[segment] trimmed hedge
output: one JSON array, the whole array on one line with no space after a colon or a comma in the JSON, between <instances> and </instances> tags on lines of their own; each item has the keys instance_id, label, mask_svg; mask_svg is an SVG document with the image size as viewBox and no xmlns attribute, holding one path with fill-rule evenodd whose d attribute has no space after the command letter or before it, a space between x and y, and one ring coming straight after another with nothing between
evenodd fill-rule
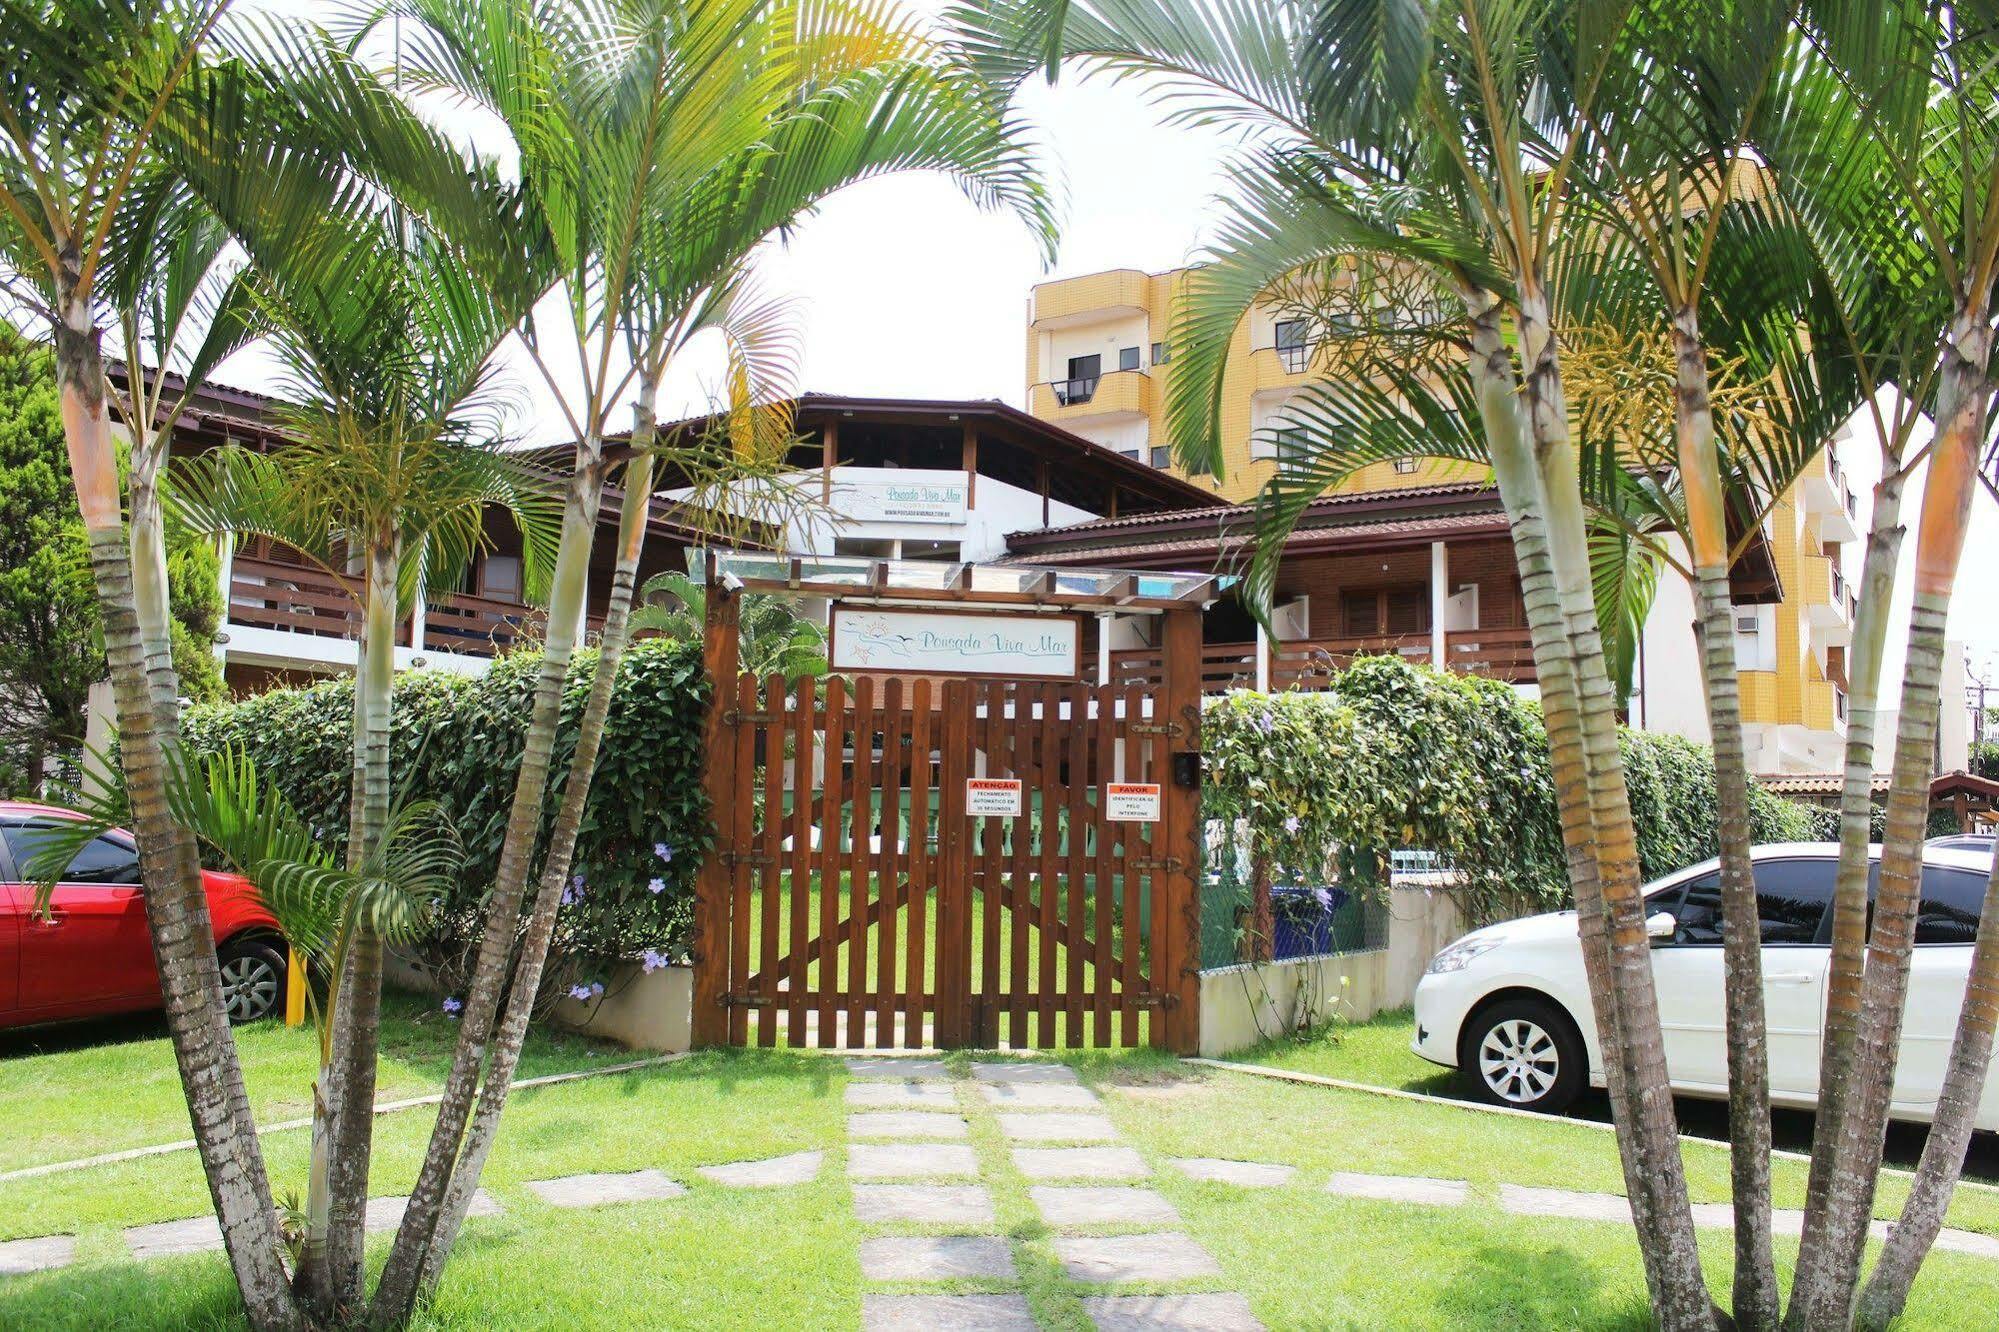
<instances>
[{"instance_id":1,"label":"trimmed hedge","mask_svg":"<svg viewBox=\"0 0 1999 1332\"><path fill-rule=\"evenodd\" d=\"M1204 715L1205 812L1212 825L1247 835L1298 876L1329 874L1341 848L1420 848L1436 852L1463 875L1475 912L1490 904L1527 898L1553 907L1568 902L1569 887L1540 708L1506 684L1376 657L1363 659L1335 677L1326 693L1231 694L1211 705ZM1717 854L1712 754L1706 747L1674 736L1624 731L1621 742L1642 870L1647 880ZM1756 841L1817 840L1815 810L1753 788L1752 831Z\"/></svg>"},{"instance_id":2,"label":"trimmed hedge","mask_svg":"<svg viewBox=\"0 0 1999 1332\"><path fill-rule=\"evenodd\" d=\"M574 862L583 884L560 914L555 946L568 956L636 960L648 949L684 956L692 918L694 877L709 837L706 800L700 782L702 720L707 691L698 643L659 639L633 643L622 660ZM502 658L485 677L470 679L432 670L403 672L395 680L391 778L402 799L436 799L459 831L467 854L456 892L438 905L437 926L423 951L450 976L476 945L485 900L494 879L519 765L540 653L524 650ZM352 679L339 678L187 711L182 728L191 748L204 752L240 746L330 845L344 850L351 755ZM556 781L547 800L538 859L553 822L597 653L580 650L572 660L554 754Z\"/></svg>"}]
</instances>

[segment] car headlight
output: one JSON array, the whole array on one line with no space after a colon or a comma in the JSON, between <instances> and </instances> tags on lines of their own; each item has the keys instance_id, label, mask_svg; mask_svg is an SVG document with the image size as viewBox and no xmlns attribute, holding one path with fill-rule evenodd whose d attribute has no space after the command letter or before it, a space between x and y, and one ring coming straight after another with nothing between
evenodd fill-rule
<instances>
[{"instance_id":1,"label":"car headlight","mask_svg":"<svg viewBox=\"0 0 1999 1332\"><path fill-rule=\"evenodd\" d=\"M1426 974L1441 974L1463 970L1472 960L1498 946L1500 940L1489 938L1466 938L1448 946L1433 957L1426 968Z\"/></svg>"}]
</instances>

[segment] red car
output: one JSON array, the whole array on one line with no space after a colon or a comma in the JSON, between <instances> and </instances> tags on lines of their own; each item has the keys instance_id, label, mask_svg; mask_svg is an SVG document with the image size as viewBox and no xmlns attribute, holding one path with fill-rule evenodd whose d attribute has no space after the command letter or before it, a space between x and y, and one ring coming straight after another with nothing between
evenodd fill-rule
<instances>
[{"instance_id":1,"label":"red car","mask_svg":"<svg viewBox=\"0 0 1999 1332\"><path fill-rule=\"evenodd\" d=\"M136 845L130 833L115 829L96 838L78 853L53 891L50 917L34 914L35 886L25 881L24 865L36 854L38 830L77 815L55 807L0 800L0 1028L157 1009L162 999L146 918ZM249 882L238 875L204 870L203 875L217 947L228 1014L232 1022L253 1021L284 1010L288 954L276 922L259 901Z\"/></svg>"}]
</instances>

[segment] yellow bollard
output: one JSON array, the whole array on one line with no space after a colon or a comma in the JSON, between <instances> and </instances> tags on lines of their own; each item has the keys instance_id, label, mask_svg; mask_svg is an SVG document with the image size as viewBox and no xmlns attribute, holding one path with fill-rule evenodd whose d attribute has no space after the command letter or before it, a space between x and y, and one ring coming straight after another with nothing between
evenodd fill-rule
<instances>
[{"instance_id":1,"label":"yellow bollard","mask_svg":"<svg viewBox=\"0 0 1999 1332\"><path fill-rule=\"evenodd\" d=\"M302 1024L305 1016L307 973L303 960L294 949L288 951L285 1026L296 1027Z\"/></svg>"}]
</instances>

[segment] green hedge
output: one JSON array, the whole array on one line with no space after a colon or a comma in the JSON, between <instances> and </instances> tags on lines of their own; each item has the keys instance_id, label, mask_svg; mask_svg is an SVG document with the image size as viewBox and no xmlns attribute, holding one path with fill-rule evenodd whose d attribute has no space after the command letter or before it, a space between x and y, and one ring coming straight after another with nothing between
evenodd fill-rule
<instances>
[{"instance_id":1,"label":"green hedge","mask_svg":"<svg viewBox=\"0 0 1999 1332\"><path fill-rule=\"evenodd\" d=\"M1383 656L1364 659L1336 677L1326 693L1231 694L1211 705L1203 717L1206 758L1205 814L1227 836L1246 834L1271 850L1272 860L1304 878L1328 873L1340 847L1420 848L1436 852L1461 873L1478 906L1523 897L1552 906L1568 901L1568 885L1542 719L1537 705L1498 681L1438 672ZM1643 875L1653 878L1717 854L1712 756L1706 747L1677 737L1626 730L1621 741ZM1813 809L1757 789L1752 791L1753 835L1758 842L1817 839Z\"/></svg>"},{"instance_id":2,"label":"green hedge","mask_svg":"<svg viewBox=\"0 0 1999 1332\"><path fill-rule=\"evenodd\" d=\"M692 917L694 876L709 836L700 772L702 718L707 691L698 644L648 639L632 645L621 664L575 861L584 886L561 912L556 946L574 958L637 959L648 949L684 955ZM477 942L482 906L494 877L518 769L540 654L523 650L499 660L487 675L473 680L433 670L404 672L396 678L391 763L394 788L407 799L436 799L456 825L466 847L466 862L454 896L438 904L437 924L424 952L452 978ZM202 752L239 745L336 850L345 845L351 747L352 683L342 678L188 710L183 727L191 747ZM572 662L554 756L556 773L565 773L597 654L584 650ZM560 780L546 803L543 846L559 802Z\"/></svg>"}]
</instances>

